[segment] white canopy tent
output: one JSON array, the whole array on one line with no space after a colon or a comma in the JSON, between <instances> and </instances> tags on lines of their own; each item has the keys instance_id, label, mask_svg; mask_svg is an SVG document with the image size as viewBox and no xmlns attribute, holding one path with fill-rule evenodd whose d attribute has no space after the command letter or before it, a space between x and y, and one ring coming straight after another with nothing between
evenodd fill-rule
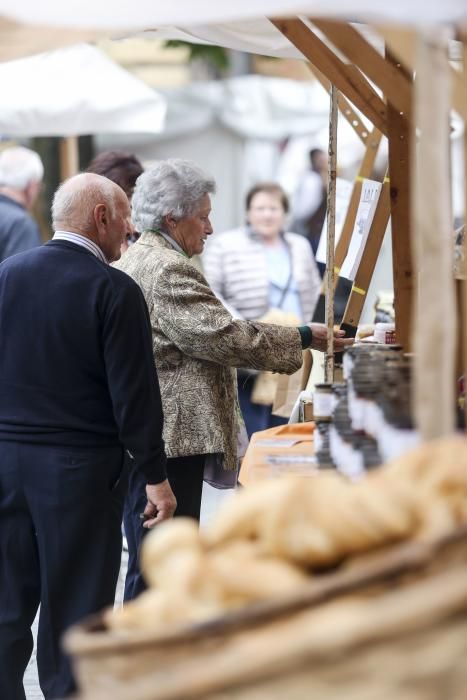
<instances>
[{"instance_id":1,"label":"white canopy tent","mask_svg":"<svg viewBox=\"0 0 467 700\"><path fill-rule=\"evenodd\" d=\"M169 3L155 3L151 0L126 0L116 3L105 0L71 0L66 3L55 0L48 0L38 3L33 0L0 0L0 59L4 60L82 41L90 41L100 36L123 36L140 31L155 30L160 38L178 38L196 42L203 41L243 51L286 57L301 57L300 53L265 17L272 17L304 15L352 21L416 26L443 23L461 23L467 21L467 9L465 0L411 0L395 0L389 3L376 3L371 0L238 0L234 3L223 2L213 3L209 0L179 0Z\"/></svg>"},{"instance_id":2,"label":"white canopy tent","mask_svg":"<svg viewBox=\"0 0 467 700\"><path fill-rule=\"evenodd\" d=\"M124 135L104 134L94 140L98 150L121 148L132 151L145 163L171 157L189 158L203 164L204 168L214 176L218 185L213 212L213 224L217 232L238 226L244 217L244 196L249 187L261 180L279 179L289 193L293 193L301 172L308 167L307 152L312 145L327 148L326 135L329 116L329 99L322 87L315 81L310 83L255 75L248 75L221 81L195 83L186 86L160 91L167 102L167 116L165 128L160 133L153 135L128 134ZM364 149L350 125L343 119L339 127L340 156L339 161L340 169L353 177ZM283 163L283 155L297 139L298 144L294 157ZM302 150L303 162L297 156L297 150Z\"/></svg>"},{"instance_id":3,"label":"white canopy tent","mask_svg":"<svg viewBox=\"0 0 467 700\"><path fill-rule=\"evenodd\" d=\"M97 48L87 44L83 44L26 58L0 64L0 82L2 94L9 96L0 107L0 134L12 137L45 136L71 136L94 133L115 133L124 132L157 133L163 128L167 104L162 96L116 64Z\"/></svg>"},{"instance_id":4,"label":"white canopy tent","mask_svg":"<svg viewBox=\"0 0 467 700\"><path fill-rule=\"evenodd\" d=\"M123 135L103 134L94 140L98 150L121 148L134 152L145 163L161 158L176 157L189 158L201 163L216 179L218 186L213 214L213 221L216 232L237 226L244 218L244 194L257 181L278 179L291 196L302 173L308 166L307 153L311 147L320 147L326 150L329 115L329 97L317 81L306 82L252 75L246 75L221 81L198 82L174 89L164 89L160 91L167 103L167 115L165 127L160 133L152 135L127 134ZM339 170L342 177L354 178L365 148L348 122L342 118L339 124Z\"/></svg>"},{"instance_id":5,"label":"white canopy tent","mask_svg":"<svg viewBox=\"0 0 467 700\"><path fill-rule=\"evenodd\" d=\"M19 3L12 0L0 0L0 15L19 22L57 27L68 27L100 29L135 30L164 25L201 25L252 19L264 16L273 17L282 16L309 15L340 19L415 25L445 22L458 23L467 18L467 10L464 0L410 0L394 0L389 3L376 3L372 0L238 0L234 3L224 2L213 3L209 0L179 0L169 3L155 3L151 0L125 0L115 3L105 0L70 0L66 3L55 0L44 0L40 3L30 0L23 0Z\"/></svg>"}]
</instances>

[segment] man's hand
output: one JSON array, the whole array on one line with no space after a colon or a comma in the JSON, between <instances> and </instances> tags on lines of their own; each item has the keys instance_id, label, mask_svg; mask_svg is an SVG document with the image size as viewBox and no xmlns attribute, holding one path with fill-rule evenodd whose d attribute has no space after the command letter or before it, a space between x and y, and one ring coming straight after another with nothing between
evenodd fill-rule
<instances>
[{"instance_id":1,"label":"man's hand","mask_svg":"<svg viewBox=\"0 0 467 700\"><path fill-rule=\"evenodd\" d=\"M306 325L308 325L312 332L312 341L311 348L323 352L327 352L327 326L319 323L311 323ZM345 335L345 331L339 330L334 330L334 353L342 352L347 347L354 343L354 338L344 338Z\"/></svg>"},{"instance_id":2,"label":"man's hand","mask_svg":"<svg viewBox=\"0 0 467 700\"><path fill-rule=\"evenodd\" d=\"M172 517L175 511L177 504L176 500L168 480L155 485L146 484L146 492L148 501L144 511L145 521L142 523L144 528L150 529L164 520Z\"/></svg>"}]
</instances>

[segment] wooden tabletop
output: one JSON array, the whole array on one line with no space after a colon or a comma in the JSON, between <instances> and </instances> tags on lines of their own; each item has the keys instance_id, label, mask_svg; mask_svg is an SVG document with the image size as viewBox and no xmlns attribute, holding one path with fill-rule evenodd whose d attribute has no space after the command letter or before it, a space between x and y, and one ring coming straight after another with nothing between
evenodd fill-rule
<instances>
[{"instance_id":1,"label":"wooden tabletop","mask_svg":"<svg viewBox=\"0 0 467 700\"><path fill-rule=\"evenodd\" d=\"M313 460L314 452L313 436L314 422L307 422L280 426L261 431L253 434L241 467L239 478L240 483L244 486L263 479L285 474L299 474L305 476L311 474L316 470Z\"/></svg>"}]
</instances>

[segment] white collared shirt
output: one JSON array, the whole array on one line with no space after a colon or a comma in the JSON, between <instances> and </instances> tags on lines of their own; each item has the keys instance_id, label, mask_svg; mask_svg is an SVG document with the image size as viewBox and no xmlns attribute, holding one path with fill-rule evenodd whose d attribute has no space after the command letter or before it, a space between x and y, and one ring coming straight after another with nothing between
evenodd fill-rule
<instances>
[{"instance_id":1,"label":"white collared shirt","mask_svg":"<svg viewBox=\"0 0 467 700\"><path fill-rule=\"evenodd\" d=\"M105 264L109 264L109 262L104 254L98 245L88 238L80 234L66 231L59 230L54 232L53 240L66 240L82 247L86 249Z\"/></svg>"}]
</instances>

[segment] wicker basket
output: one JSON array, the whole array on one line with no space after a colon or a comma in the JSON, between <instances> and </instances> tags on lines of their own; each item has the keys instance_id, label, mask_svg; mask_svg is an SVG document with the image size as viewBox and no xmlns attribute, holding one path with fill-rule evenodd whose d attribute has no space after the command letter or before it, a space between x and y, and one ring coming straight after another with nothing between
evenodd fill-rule
<instances>
[{"instance_id":1,"label":"wicker basket","mask_svg":"<svg viewBox=\"0 0 467 700\"><path fill-rule=\"evenodd\" d=\"M463 531L431 545L413 544L397 547L370 559L364 559L346 570L318 577L292 598L249 608L202 625L159 636L147 632L133 633L126 638L105 631L98 617L70 630L66 638L66 647L73 656L84 700L181 700L275 700L423 700L464 700L467 695L467 533Z\"/></svg>"}]
</instances>

